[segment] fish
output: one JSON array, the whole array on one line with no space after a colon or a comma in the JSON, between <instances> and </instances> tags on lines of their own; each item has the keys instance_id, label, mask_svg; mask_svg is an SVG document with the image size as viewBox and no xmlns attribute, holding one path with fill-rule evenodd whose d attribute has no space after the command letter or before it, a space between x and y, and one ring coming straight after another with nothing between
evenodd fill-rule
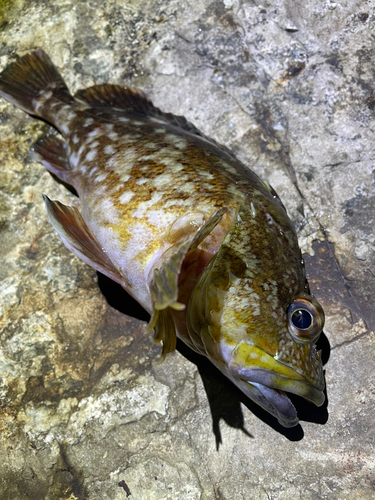
<instances>
[{"instance_id":1,"label":"fish","mask_svg":"<svg viewBox=\"0 0 375 500\"><path fill-rule=\"evenodd\" d=\"M323 405L325 384L320 351L315 347L324 325L324 310L310 292L296 232L283 204L272 187L236 158L230 150L205 135L184 117L165 112L156 107L141 90L110 84L95 85L71 94L58 69L42 49L37 49L8 65L0 75L0 95L27 113L52 125L56 132L38 139L31 149L31 156L64 183L74 188L80 199L80 210L43 195L49 220L68 249L89 265L121 285L151 316L148 330L162 346L161 358L175 350L177 338L208 359L249 398L276 418L283 427L292 427L299 423L298 414L287 393L298 395L318 406Z\"/></svg>"}]
</instances>

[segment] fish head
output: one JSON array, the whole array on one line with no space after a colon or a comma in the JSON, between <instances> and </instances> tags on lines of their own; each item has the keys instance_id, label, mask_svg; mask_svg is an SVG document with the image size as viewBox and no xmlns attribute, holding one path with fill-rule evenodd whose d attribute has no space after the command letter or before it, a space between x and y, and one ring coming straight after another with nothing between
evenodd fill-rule
<instances>
[{"instance_id":1,"label":"fish head","mask_svg":"<svg viewBox=\"0 0 375 500\"><path fill-rule=\"evenodd\" d=\"M296 411L286 392L298 395L320 407L324 402L324 379L321 358L321 351L317 351L316 344L322 330L324 322L324 312L320 305L312 296L302 292L291 302L282 318L287 328L279 328L278 332L272 334L270 330L264 335L254 335L249 331L247 336L235 345L223 337L218 347L223 360L226 373L239 388L252 399L269 412L275 416L284 427L292 427L298 424L298 419Z\"/></svg>"},{"instance_id":2,"label":"fish head","mask_svg":"<svg viewBox=\"0 0 375 500\"><path fill-rule=\"evenodd\" d=\"M231 290L226 292L216 291L218 308L208 311L210 320L201 327L200 334L206 355L223 373L251 399L278 419L279 423L285 427L292 427L298 424L298 416L293 404L286 394L288 392L302 397L318 406L324 403L325 397L323 392L325 387L321 357L321 351L317 351L316 344L324 324L324 313L319 303L310 295L303 292L293 298L288 305L280 308L277 319L272 316L273 309L269 317L261 317L267 313L263 310L258 317L253 317L252 321L244 322L244 311L236 311L234 305L238 296L235 286L230 286Z\"/></svg>"},{"instance_id":3,"label":"fish head","mask_svg":"<svg viewBox=\"0 0 375 500\"><path fill-rule=\"evenodd\" d=\"M305 277L304 267L297 241L293 233L289 245L277 245L277 239L269 241L269 247L275 249L267 255L267 248L255 257L254 250L247 253L231 244L230 235L214 259L202 274L191 296L187 311L187 325L192 337L199 338L203 345L200 350L236 385L249 397L278 419L279 423L285 427L292 427L298 424L297 412L286 393L296 394L320 407L324 402L324 378L320 352L315 347L324 325L324 312L320 305L309 292ZM270 238L268 232L264 237Z\"/></svg>"}]
</instances>

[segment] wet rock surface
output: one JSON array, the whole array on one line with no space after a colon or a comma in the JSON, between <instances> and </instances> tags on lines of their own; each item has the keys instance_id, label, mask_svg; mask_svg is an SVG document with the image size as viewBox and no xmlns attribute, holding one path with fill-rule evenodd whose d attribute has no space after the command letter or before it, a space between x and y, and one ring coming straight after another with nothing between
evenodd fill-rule
<instances>
[{"instance_id":1,"label":"wet rock surface","mask_svg":"<svg viewBox=\"0 0 375 500\"><path fill-rule=\"evenodd\" d=\"M145 332L147 316L123 291L78 260L65 247L46 219L41 193L77 207L77 198L27 155L34 140L50 130L48 125L34 120L1 99L0 108L0 497L5 500L42 499L200 499L204 500L271 499L372 499L375 491L374 425L375 387L374 335L375 263L374 62L374 11L366 1L300 1L252 2L237 0L212 1L73 1L72 0L0 2L0 68L37 47L43 48L58 66L72 91L97 83L110 82L142 88L161 109L185 116L206 133L232 149L241 159L277 190L298 230L311 288L326 310L326 329L321 341L326 372L328 404L319 409L295 398L302 425L288 431L250 402L208 363L182 345L161 364L157 363L160 350Z\"/></svg>"}]
</instances>

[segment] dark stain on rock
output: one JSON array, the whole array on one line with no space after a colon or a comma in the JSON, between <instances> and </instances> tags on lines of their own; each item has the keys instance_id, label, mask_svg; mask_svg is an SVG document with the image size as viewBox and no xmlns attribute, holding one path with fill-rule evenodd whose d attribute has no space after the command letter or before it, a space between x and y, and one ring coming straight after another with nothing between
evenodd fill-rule
<instances>
[{"instance_id":1,"label":"dark stain on rock","mask_svg":"<svg viewBox=\"0 0 375 500\"><path fill-rule=\"evenodd\" d=\"M150 334L145 334L146 322L124 315L123 311L131 312L133 301L122 288L118 289L116 284L109 280L108 288L111 284L115 287L118 304L122 306L130 301L121 312L108 305L92 320L92 324L85 326L89 318L83 317L82 322L79 317L71 319L69 330L62 320L55 323L55 331L60 348L55 349L52 344L34 344L36 355L43 358L42 373L38 376L32 376L27 380L26 389L21 401L17 400L17 392L13 393L9 392L7 402L7 411L13 409L16 413L21 408L30 403L37 406L46 404L50 407L57 407L62 399L75 398L79 401L93 393L97 385L112 367L116 365L119 372L125 368L130 368L132 373L130 378L134 379L151 369L151 363L160 356L160 346L153 343ZM81 328L87 329L87 334L81 334ZM147 314L143 311L143 317L148 319ZM57 377L56 370L62 375ZM103 303L99 298L98 305Z\"/></svg>"},{"instance_id":2,"label":"dark stain on rock","mask_svg":"<svg viewBox=\"0 0 375 500\"><path fill-rule=\"evenodd\" d=\"M34 260L34 261L38 260L39 247L38 242L39 237L35 239L34 238L33 244L32 242L31 246L24 250L23 254L30 260Z\"/></svg>"},{"instance_id":3,"label":"dark stain on rock","mask_svg":"<svg viewBox=\"0 0 375 500\"><path fill-rule=\"evenodd\" d=\"M305 62L301 61L302 62L296 62L288 67L284 76L282 80L286 81L294 78L300 74L305 68L306 66Z\"/></svg>"},{"instance_id":4,"label":"dark stain on rock","mask_svg":"<svg viewBox=\"0 0 375 500\"><path fill-rule=\"evenodd\" d=\"M133 378L143 374L151 369L151 365L153 360L157 359L161 352L160 346L153 343L150 335L145 334L146 324L135 319L129 317L114 309L108 307L102 322L96 330L99 339L96 334L93 338L93 344L90 348L91 352L91 363L89 373L89 392L90 394L95 386L114 364L118 365L120 369L131 368L133 374Z\"/></svg>"},{"instance_id":5,"label":"dark stain on rock","mask_svg":"<svg viewBox=\"0 0 375 500\"><path fill-rule=\"evenodd\" d=\"M123 480L118 483L118 486L123 488L125 492L127 497L129 497L131 494L130 490L128 486L124 480Z\"/></svg>"},{"instance_id":6,"label":"dark stain on rock","mask_svg":"<svg viewBox=\"0 0 375 500\"><path fill-rule=\"evenodd\" d=\"M249 62L250 60L250 54L248 50L246 49L244 49L243 54L243 58L245 63Z\"/></svg>"},{"instance_id":7,"label":"dark stain on rock","mask_svg":"<svg viewBox=\"0 0 375 500\"><path fill-rule=\"evenodd\" d=\"M259 126L258 137L258 143L260 152L267 155L278 159L280 156L281 145L275 136L275 132L274 127L275 120L271 112L267 107L260 103L256 104L256 109L255 120ZM256 131L252 131L251 133L256 135Z\"/></svg>"},{"instance_id":8,"label":"dark stain on rock","mask_svg":"<svg viewBox=\"0 0 375 500\"><path fill-rule=\"evenodd\" d=\"M30 401L37 402L44 401L45 397L46 390L45 389L43 377L37 377L33 376L28 379L26 386L26 391L22 399L23 404L27 404Z\"/></svg>"},{"instance_id":9,"label":"dark stain on rock","mask_svg":"<svg viewBox=\"0 0 375 500\"><path fill-rule=\"evenodd\" d=\"M364 12L363 13L359 13L358 16L359 20L363 23L364 23L368 20L369 16L369 14Z\"/></svg>"},{"instance_id":10,"label":"dark stain on rock","mask_svg":"<svg viewBox=\"0 0 375 500\"><path fill-rule=\"evenodd\" d=\"M288 130L288 120L282 111L276 106L269 107L261 102L255 105L256 112L255 119L259 126L259 130L253 130L244 137L250 137L253 143L253 147L258 149L260 153L268 156L268 159L273 158L278 168L283 167L303 200L304 197L299 188L296 173L290 158L290 151L289 142L285 132ZM282 126L280 131L280 125Z\"/></svg>"},{"instance_id":11,"label":"dark stain on rock","mask_svg":"<svg viewBox=\"0 0 375 500\"><path fill-rule=\"evenodd\" d=\"M22 398L22 403L25 405L31 401L35 404L44 403L47 401L58 404L63 399L67 398L80 397L84 383L80 380L73 380L67 373L61 376L56 378L51 377L51 373L44 376L33 376L29 378L26 384L26 390ZM51 372L51 366L49 371Z\"/></svg>"},{"instance_id":12,"label":"dark stain on rock","mask_svg":"<svg viewBox=\"0 0 375 500\"><path fill-rule=\"evenodd\" d=\"M219 19L223 17L227 14L227 11L223 2L219 1L221 2L213 2L209 4L205 12L201 17L201 19L208 20L210 19L215 22Z\"/></svg>"},{"instance_id":13,"label":"dark stain on rock","mask_svg":"<svg viewBox=\"0 0 375 500\"><path fill-rule=\"evenodd\" d=\"M370 278L368 283L361 281L355 281L350 279L346 276L345 271L340 266L335 254L335 249L333 244L326 240L313 242L314 257L304 253L303 257L305 262L307 276L313 293L322 304L336 303L340 303L350 311L353 324L362 318L365 323L367 328L371 330L375 328L375 312L373 305L375 298L375 294L373 288L373 279Z\"/></svg>"},{"instance_id":14,"label":"dark stain on rock","mask_svg":"<svg viewBox=\"0 0 375 500\"><path fill-rule=\"evenodd\" d=\"M230 87L263 88L263 85L267 85L267 76L251 58L244 35L243 27L237 22L236 17L226 10L223 2L213 2L201 17L194 37L195 51L202 59L204 64L214 69L213 81L217 85L223 88ZM223 29L216 30L219 23Z\"/></svg>"},{"instance_id":15,"label":"dark stain on rock","mask_svg":"<svg viewBox=\"0 0 375 500\"><path fill-rule=\"evenodd\" d=\"M214 488L214 500L226 500L221 491L219 487L217 489L215 485Z\"/></svg>"},{"instance_id":16,"label":"dark stain on rock","mask_svg":"<svg viewBox=\"0 0 375 500\"><path fill-rule=\"evenodd\" d=\"M43 500L47 498L48 492L48 481L41 475L37 475L36 473L32 468L25 465L21 473L19 469L12 468L11 470L9 464L1 464L1 500ZM10 446L7 451L14 451ZM56 499L60 497L52 497Z\"/></svg>"},{"instance_id":17,"label":"dark stain on rock","mask_svg":"<svg viewBox=\"0 0 375 500\"><path fill-rule=\"evenodd\" d=\"M342 65L338 56L334 54L326 59L325 62L334 68L338 69L338 70L342 71Z\"/></svg>"},{"instance_id":18,"label":"dark stain on rock","mask_svg":"<svg viewBox=\"0 0 375 500\"><path fill-rule=\"evenodd\" d=\"M298 28L288 27L284 29L286 30L285 31L289 32L290 33L294 33L299 31L299 29Z\"/></svg>"},{"instance_id":19,"label":"dark stain on rock","mask_svg":"<svg viewBox=\"0 0 375 500\"><path fill-rule=\"evenodd\" d=\"M232 29L230 33L222 32L218 34L207 28L206 30L202 29L195 34L195 41L196 53L203 59L205 64L207 64L214 69L213 81L221 87L233 86L240 87L256 87L259 79L257 66L249 58L249 53L244 43L243 35L237 30Z\"/></svg>"},{"instance_id":20,"label":"dark stain on rock","mask_svg":"<svg viewBox=\"0 0 375 500\"><path fill-rule=\"evenodd\" d=\"M60 452L53 477L52 484L49 491L49 498L57 498L61 500L66 500L74 498L76 500L88 500L89 498L87 490L84 483L84 477L82 472L75 470L74 466L71 464L66 450L67 447L65 443L63 444L59 444Z\"/></svg>"},{"instance_id":21,"label":"dark stain on rock","mask_svg":"<svg viewBox=\"0 0 375 500\"><path fill-rule=\"evenodd\" d=\"M307 182L309 182L313 181L315 176L314 175L313 171L309 171L311 172L305 172L301 173L301 177L303 177L305 178Z\"/></svg>"},{"instance_id":22,"label":"dark stain on rock","mask_svg":"<svg viewBox=\"0 0 375 500\"><path fill-rule=\"evenodd\" d=\"M340 234L344 234L354 227L358 230L358 229L362 230L365 235L372 235L375 225L375 196L367 187L362 192L358 192L355 197L348 199L342 207L342 210L345 218L345 222L343 226L340 230Z\"/></svg>"},{"instance_id":23,"label":"dark stain on rock","mask_svg":"<svg viewBox=\"0 0 375 500\"><path fill-rule=\"evenodd\" d=\"M2 124L6 124L9 120L10 122L11 115L6 112L2 112L1 114L0 112L0 123ZM1 54L1 50L0 52Z\"/></svg>"},{"instance_id":24,"label":"dark stain on rock","mask_svg":"<svg viewBox=\"0 0 375 500\"><path fill-rule=\"evenodd\" d=\"M232 14L231 13L227 13L219 19L220 23L225 27L229 27L233 29L236 29L241 26L235 21Z\"/></svg>"}]
</instances>

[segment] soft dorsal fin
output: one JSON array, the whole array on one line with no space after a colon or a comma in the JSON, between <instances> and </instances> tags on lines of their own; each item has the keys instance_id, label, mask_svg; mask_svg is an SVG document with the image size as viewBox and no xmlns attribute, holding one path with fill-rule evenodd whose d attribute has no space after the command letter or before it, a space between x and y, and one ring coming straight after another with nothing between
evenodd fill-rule
<instances>
[{"instance_id":1,"label":"soft dorsal fin","mask_svg":"<svg viewBox=\"0 0 375 500\"><path fill-rule=\"evenodd\" d=\"M76 208L67 206L57 201L52 201L45 195L43 195L46 207L47 214L51 223L62 239L66 247L81 259L95 269L121 285L129 291L130 286L117 270L107 255L102 250L99 244L88 228L80 213Z\"/></svg>"},{"instance_id":2,"label":"soft dorsal fin","mask_svg":"<svg viewBox=\"0 0 375 500\"><path fill-rule=\"evenodd\" d=\"M207 137L201 132L190 122L182 116L178 116L171 113L165 113L155 106L142 90L111 84L100 84L80 90L76 93L74 97L94 107L112 107L120 109L136 111L146 116L150 116L161 120L168 124L179 128L185 131L200 137L216 145L215 141Z\"/></svg>"},{"instance_id":3,"label":"soft dorsal fin","mask_svg":"<svg viewBox=\"0 0 375 500\"><path fill-rule=\"evenodd\" d=\"M227 209L221 208L211 216L205 224L199 229L182 242L178 242L167 251L163 255L155 265L150 284L151 295L153 307L153 314L149 324L148 330L155 330L154 341L163 341L162 360L168 352L172 352L175 348L176 344L176 334L173 319L169 309L180 311L186 306L178 301L179 290L178 285L179 276L184 260L188 253L196 249L205 238L212 232L222 219Z\"/></svg>"}]
</instances>

